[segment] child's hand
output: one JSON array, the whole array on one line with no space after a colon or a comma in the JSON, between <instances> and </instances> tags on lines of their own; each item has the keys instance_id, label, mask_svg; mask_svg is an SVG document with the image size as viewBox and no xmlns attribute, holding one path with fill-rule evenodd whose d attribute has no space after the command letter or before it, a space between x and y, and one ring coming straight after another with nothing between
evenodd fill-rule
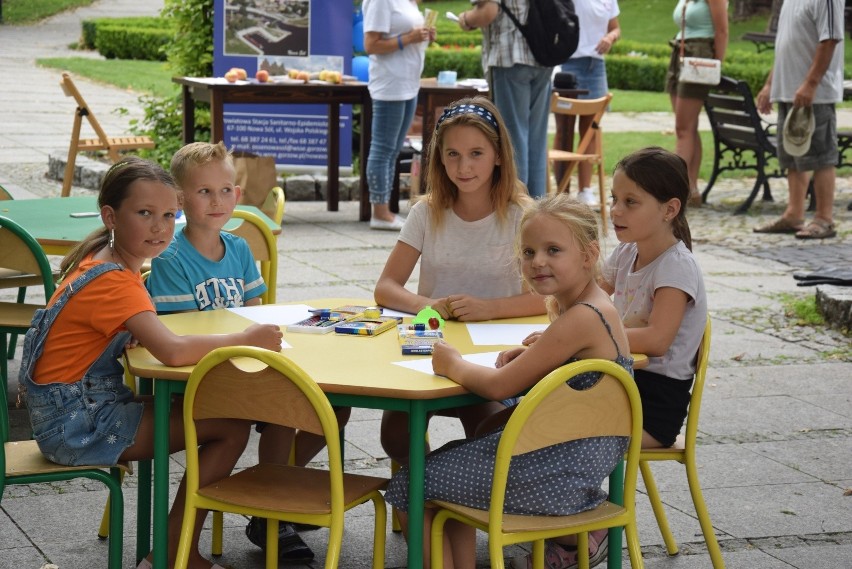
<instances>
[{"instance_id":1,"label":"child's hand","mask_svg":"<svg viewBox=\"0 0 852 569\"><path fill-rule=\"evenodd\" d=\"M437 311L445 321L453 318L450 310L448 298L442 298L438 299L435 299L429 307Z\"/></svg>"},{"instance_id":2,"label":"child's hand","mask_svg":"<svg viewBox=\"0 0 852 569\"><path fill-rule=\"evenodd\" d=\"M494 316L491 310L491 304L483 299L467 295L450 295L447 300L447 303L452 316L451 317L460 321L480 321L492 319Z\"/></svg>"},{"instance_id":3,"label":"child's hand","mask_svg":"<svg viewBox=\"0 0 852 569\"><path fill-rule=\"evenodd\" d=\"M500 368L509 363L523 352L527 348L519 347L508 350L501 351L498 355L495 365L496 368Z\"/></svg>"},{"instance_id":4,"label":"child's hand","mask_svg":"<svg viewBox=\"0 0 852 569\"><path fill-rule=\"evenodd\" d=\"M540 338L543 333L542 331L537 331L530 334L522 341L522 345L529 346L536 342Z\"/></svg>"},{"instance_id":5,"label":"child's hand","mask_svg":"<svg viewBox=\"0 0 852 569\"><path fill-rule=\"evenodd\" d=\"M125 345L125 349L131 349L136 347L139 345L139 341L134 337L131 336L127 343Z\"/></svg>"},{"instance_id":6,"label":"child's hand","mask_svg":"<svg viewBox=\"0 0 852 569\"><path fill-rule=\"evenodd\" d=\"M442 340L433 345L433 352L432 356L433 370L434 374L450 377L450 368L454 362L461 359L460 352Z\"/></svg>"},{"instance_id":7,"label":"child's hand","mask_svg":"<svg viewBox=\"0 0 852 569\"><path fill-rule=\"evenodd\" d=\"M283 334L281 330L277 325L271 324L253 324L244 330L247 340L247 344L277 352L281 350Z\"/></svg>"}]
</instances>

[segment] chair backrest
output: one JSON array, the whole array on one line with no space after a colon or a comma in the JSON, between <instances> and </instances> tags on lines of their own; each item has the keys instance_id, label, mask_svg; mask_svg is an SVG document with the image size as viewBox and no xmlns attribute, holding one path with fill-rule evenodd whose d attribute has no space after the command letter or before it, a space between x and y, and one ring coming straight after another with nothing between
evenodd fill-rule
<instances>
[{"instance_id":1,"label":"chair backrest","mask_svg":"<svg viewBox=\"0 0 852 569\"><path fill-rule=\"evenodd\" d=\"M75 85L69 73L63 71L60 83L62 89L66 96L73 97L77 105L77 112L78 116L85 116L103 145L108 146L108 137L86 102Z\"/></svg>"},{"instance_id":2,"label":"chair backrest","mask_svg":"<svg viewBox=\"0 0 852 569\"><path fill-rule=\"evenodd\" d=\"M706 376L708 366L711 343L711 320L708 315L705 327L704 334L701 341L697 355L696 372L690 399L686 423L686 429L684 437L686 449L694 448L697 434L703 392Z\"/></svg>"},{"instance_id":3,"label":"chair backrest","mask_svg":"<svg viewBox=\"0 0 852 569\"><path fill-rule=\"evenodd\" d=\"M332 478L332 500L337 499L334 492L340 492L338 508L342 512L342 477L343 469L338 422L328 399L313 379L297 365L280 353L249 346L237 346L216 349L203 358L195 367L188 381L184 402L184 420L187 438L187 473L190 473L190 461L194 460L197 473L197 442L193 421L216 418L228 418L261 421L306 431L325 437L328 450L329 468Z\"/></svg>"},{"instance_id":4,"label":"chair backrest","mask_svg":"<svg viewBox=\"0 0 852 569\"><path fill-rule=\"evenodd\" d=\"M11 200L15 199L13 197L9 191L5 189L1 184L0 186L0 201Z\"/></svg>"},{"instance_id":5,"label":"chair backrest","mask_svg":"<svg viewBox=\"0 0 852 569\"><path fill-rule=\"evenodd\" d=\"M573 151L578 154L599 154L602 143L602 136L595 137L595 148L590 148L595 132L599 131L601 120L612 98L612 94L608 93L603 97L596 99L577 99L560 97L557 93L553 93L551 99L551 112L575 117L592 116L592 124Z\"/></svg>"},{"instance_id":6,"label":"chair backrest","mask_svg":"<svg viewBox=\"0 0 852 569\"><path fill-rule=\"evenodd\" d=\"M280 226L283 220L285 204L285 195L283 189L277 186L271 189L266 199L259 209L276 223Z\"/></svg>"},{"instance_id":7,"label":"chair backrest","mask_svg":"<svg viewBox=\"0 0 852 569\"><path fill-rule=\"evenodd\" d=\"M12 269L27 274L38 275L42 277L45 297L47 301L52 295L55 289L55 285L52 274L52 269L46 255L41 247L37 242L26 230L9 218L0 216L0 268Z\"/></svg>"},{"instance_id":8,"label":"chair backrest","mask_svg":"<svg viewBox=\"0 0 852 569\"><path fill-rule=\"evenodd\" d=\"M241 210L235 210L232 215L233 218L242 219L243 223L229 232L239 236L246 240L256 261L260 263L260 273L267 287L267 292L262 296L263 304L275 304L276 298L278 259L277 242L275 236L263 220L256 214Z\"/></svg>"},{"instance_id":9,"label":"chair backrest","mask_svg":"<svg viewBox=\"0 0 852 569\"><path fill-rule=\"evenodd\" d=\"M510 460L514 456L564 442L592 437L613 436L630 437L624 483L625 506L631 506L635 489L642 430L642 413L638 390L630 373L614 362L600 359L587 359L567 364L553 371L535 385L521 401L504 428L497 450L490 508L492 527L500 527L499 520L502 515ZM603 374L600 380L589 389L577 390L565 384L580 373L599 372Z\"/></svg>"}]
</instances>

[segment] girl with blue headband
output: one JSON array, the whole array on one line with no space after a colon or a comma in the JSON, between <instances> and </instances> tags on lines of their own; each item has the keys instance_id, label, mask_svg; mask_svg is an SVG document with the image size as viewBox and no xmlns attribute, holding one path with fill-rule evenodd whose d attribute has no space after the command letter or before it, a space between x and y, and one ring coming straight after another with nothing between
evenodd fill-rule
<instances>
[{"instance_id":1,"label":"girl with blue headband","mask_svg":"<svg viewBox=\"0 0 852 569\"><path fill-rule=\"evenodd\" d=\"M530 202L526 189L517 177L512 145L503 121L494 104L483 96L459 100L447 107L438 121L428 153L429 161L426 176L427 195L413 205L395 246L375 287L374 298L379 305L415 314L427 306L437 310L444 319L474 321L545 314L544 298L534 294L523 284L513 246L525 205ZM382 421L381 438L383 447L390 457L402 464L408 464L407 416L403 412L386 411ZM506 407L502 402L493 401L453 411L461 421L467 437L473 437L480 422ZM420 270L416 293L404 288L419 260Z\"/></svg>"}]
</instances>

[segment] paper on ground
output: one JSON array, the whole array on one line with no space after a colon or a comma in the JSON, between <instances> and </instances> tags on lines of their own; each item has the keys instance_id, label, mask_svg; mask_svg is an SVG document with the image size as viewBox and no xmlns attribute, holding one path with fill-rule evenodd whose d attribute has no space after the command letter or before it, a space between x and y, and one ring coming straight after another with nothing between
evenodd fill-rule
<instances>
[{"instance_id":1,"label":"paper on ground","mask_svg":"<svg viewBox=\"0 0 852 569\"><path fill-rule=\"evenodd\" d=\"M498 324L476 323L468 323L467 328L472 341L474 345L521 345L522 341L530 334L537 331L543 331L547 326L544 324Z\"/></svg>"},{"instance_id":2,"label":"paper on ground","mask_svg":"<svg viewBox=\"0 0 852 569\"><path fill-rule=\"evenodd\" d=\"M396 365L431 375L434 375L432 365L432 359L431 357L414 360L409 360L393 362ZM488 367L493 367L500 352L487 352L481 353L462 355L463 359L472 363Z\"/></svg>"}]
</instances>

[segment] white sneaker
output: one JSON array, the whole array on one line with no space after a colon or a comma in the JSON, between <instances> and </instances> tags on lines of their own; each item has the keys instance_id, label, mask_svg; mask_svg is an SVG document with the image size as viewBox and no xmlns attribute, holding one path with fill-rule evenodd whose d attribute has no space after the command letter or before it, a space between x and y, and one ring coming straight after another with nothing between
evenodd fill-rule
<instances>
[{"instance_id":1,"label":"white sneaker","mask_svg":"<svg viewBox=\"0 0 852 569\"><path fill-rule=\"evenodd\" d=\"M586 187L579 191L576 199L580 202L590 206L596 206L600 205L599 198L598 194L591 187Z\"/></svg>"},{"instance_id":2,"label":"white sneaker","mask_svg":"<svg viewBox=\"0 0 852 569\"><path fill-rule=\"evenodd\" d=\"M375 218L370 219L370 229L375 230L400 231L404 225L405 219L398 215L396 215L392 221L387 221Z\"/></svg>"}]
</instances>

